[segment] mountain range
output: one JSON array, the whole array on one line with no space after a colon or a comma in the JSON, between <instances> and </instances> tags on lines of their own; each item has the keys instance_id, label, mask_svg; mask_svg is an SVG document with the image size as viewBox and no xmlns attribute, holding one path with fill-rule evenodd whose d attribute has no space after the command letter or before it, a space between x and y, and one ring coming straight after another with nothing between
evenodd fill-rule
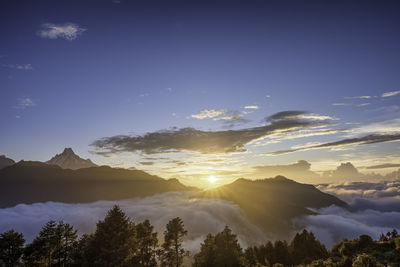
<instances>
[{"instance_id":1,"label":"mountain range","mask_svg":"<svg viewBox=\"0 0 400 267\"><path fill-rule=\"evenodd\" d=\"M290 233L291 227L291 219L316 213L312 210L333 205L344 207L348 205L336 197L320 191L312 185L299 183L281 176L269 179L251 180L241 178L232 183L204 191L191 187L185 186L176 179L167 180L135 169L112 168L108 166L98 166L89 160L83 159L76 155L71 148L66 148L62 153L57 155L45 163L34 161L21 161L17 163L4 157L0 158L6 167L0 169L0 208L8 207L23 203L47 202L84 203L102 200L118 200L139 197L144 197L174 191L198 191L193 197L202 198L214 198L226 200L234 203L240 206L249 219L267 231L282 235Z\"/></svg>"}]
</instances>

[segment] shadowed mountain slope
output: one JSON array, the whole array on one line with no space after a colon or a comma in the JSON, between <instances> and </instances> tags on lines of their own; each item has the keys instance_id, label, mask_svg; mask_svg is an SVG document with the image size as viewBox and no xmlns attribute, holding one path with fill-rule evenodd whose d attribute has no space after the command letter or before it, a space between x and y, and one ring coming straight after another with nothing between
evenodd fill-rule
<instances>
[{"instance_id":1,"label":"shadowed mountain slope","mask_svg":"<svg viewBox=\"0 0 400 267\"><path fill-rule=\"evenodd\" d=\"M182 191L193 190L193 188L185 186L175 179L166 180L139 170L130 170L113 168L105 166L87 168L75 170L65 169L55 165L49 165L41 162L21 161L13 165L0 170L0 207L7 207L22 203L28 203L52 201L71 203L75 203L90 202L100 200L115 200L138 197L143 197L173 191Z\"/></svg>"},{"instance_id":2,"label":"shadowed mountain slope","mask_svg":"<svg viewBox=\"0 0 400 267\"><path fill-rule=\"evenodd\" d=\"M302 216L314 214L316 213L309 208L315 209L335 205L343 207L347 206L346 203L334 196L321 192L312 185L298 183L281 176L273 178L253 181L245 179L239 179L230 184L202 192L197 196L208 198L218 198L230 201L240 206L251 220L266 230L282 234L287 234L291 228L291 219Z\"/></svg>"},{"instance_id":3,"label":"shadowed mountain slope","mask_svg":"<svg viewBox=\"0 0 400 267\"><path fill-rule=\"evenodd\" d=\"M16 162L15 161L9 158L8 158L4 155L0 155L0 169L1 169L8 166L12 165Z\"/></svg>"}]
</instances>

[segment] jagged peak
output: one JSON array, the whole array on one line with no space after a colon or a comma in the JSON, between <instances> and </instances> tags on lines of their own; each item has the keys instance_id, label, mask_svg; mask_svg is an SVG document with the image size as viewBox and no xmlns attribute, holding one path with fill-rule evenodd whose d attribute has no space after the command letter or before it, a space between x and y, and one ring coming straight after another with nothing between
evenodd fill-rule
<instances>
[{"instance_id":1,"label":"jagged peak","mask_svg":"<svg viewBox=\"0 0 400 267\"><path fill-rule=\"evenodd\" d=\"M65 148L63 152L62 153L62 154L71 155L76 155L72 149L73 148Z\"/></svg>"}]
</instances>

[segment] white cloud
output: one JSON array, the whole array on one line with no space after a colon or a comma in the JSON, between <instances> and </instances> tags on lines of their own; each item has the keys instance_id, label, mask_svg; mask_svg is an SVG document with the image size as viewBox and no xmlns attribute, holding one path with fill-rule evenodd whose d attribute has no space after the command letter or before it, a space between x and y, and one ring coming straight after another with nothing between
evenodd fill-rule
<instances>
[{"instance_id":1,"label":"white cloud","mask_svg":"<svg viewBox=\"0 0 400 267\"><path fill-rule=\"evenodd\" d=\"M36 106L36 104L31 98L25 97L27 98L20 98L18 101L17 108L25 109L26 108Z\"/></svg>"},{"instance_id":2,"label":"white cloud","mask_svg":"<svg viewBox=\"0 0 400 267\"><path fill-rule=\"evenodd\" d=\"M395 91L383 93L381 96L384 97L388 97L393 96L400 95L400 89L399 91Z\"/></svg>"},{"instance_id":3,"label":"white cloud","mask_svg":"<svg viewBox=\"0 0 400 267\"><path fill-rule=\"evenodd\" d=\"M88 30L77 26L79 25L71 23L61 24L57 24L48 23L44 24L41 25L43 29L38 32L39 36L46 38L52 39L63 38L67 40L71 41L75 39L85 31Z\"/></svg>"},{"instance_id":4,"label":"white cloud","mask_svg":"<svg viewBox=\"0 0 400 267\"><path fill-rule=\"evenodd\" d=\"M381 97L385 98L386 97L390 97L395 96L400 94L400 90L396 91L386 92L381 95Z\"/></svg>"},{"instance_id":5,"label":"white cloud","mask_svg":"<svg viewBox=\"0 0 400 267\"><path fill-rule=\"evenodd\" d=\"M257 105L248 105L250 106L246 106L243 108L248 109L259 109L259 106Z\"/></svg>"},{"instance_id":6,"label":"white cloud","mask_svg":"<svg viewBox=\"0 0 400 267\"><path fill-rule=\"evenodd\" d=\"M204 109L206 110L201 110L199 113L191 115L192 118L201 119L209 118L213 118L227 113L229 111L225 110L220 110L208 109Z\"/></svg>"},{"instance_id":7,"label":"white cloud","mask_svg":"<svg viewBox=\"0 0 400 267\"><path fill-rule=\"evenodd\" d=\"M372 96L364 95L362 96L357 96L349 97L345 97L345 99L368 99L372 98Z\"/></svg>"},{"instance_id":8,"label":"white cloud","mask_svg":"<svg viewBox=\"0 0 400 267\"><path fill-rule=\"evenodd\" d=\"M31 64L4 64L1 66L13 69L22 70L33 70L33 68Z\"/></svg>"}]
</instances>

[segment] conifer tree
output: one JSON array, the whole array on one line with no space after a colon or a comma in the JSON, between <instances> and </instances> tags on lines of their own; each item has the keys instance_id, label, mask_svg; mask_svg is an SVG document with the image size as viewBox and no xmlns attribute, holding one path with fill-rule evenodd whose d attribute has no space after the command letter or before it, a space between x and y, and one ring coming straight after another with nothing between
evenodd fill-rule
<instances>
[{"instance_id":1,"label":"conifer tree","mask_svg":"<svg viewBox=\"0 0 400 267\"><path fill-rule=\"evenodd\" d=\"M22 234L14 231L13 229L9 231L5 232L0 235L0 266L4 265L4 266L8 267L15 266L19 263L21 256L23 252L23 246L25 242L24 238Z\"/></svg>"},{"instance_id":2,"label":"conifer tree","mask_svg":"<svg viewBox=\"0 0 400 267\"><path fill-rule=\"evenodd\" d=\"M184 227L183 221L178 217L169 221L167 225L166 224L166 229L164 233L164 242L161 249L160 254L161 265L171 267L178 267L182 266L184 256L186 255L186 251L184 249L182 245L183 237L188 234Z\"/></svg>"}]
</instances>

